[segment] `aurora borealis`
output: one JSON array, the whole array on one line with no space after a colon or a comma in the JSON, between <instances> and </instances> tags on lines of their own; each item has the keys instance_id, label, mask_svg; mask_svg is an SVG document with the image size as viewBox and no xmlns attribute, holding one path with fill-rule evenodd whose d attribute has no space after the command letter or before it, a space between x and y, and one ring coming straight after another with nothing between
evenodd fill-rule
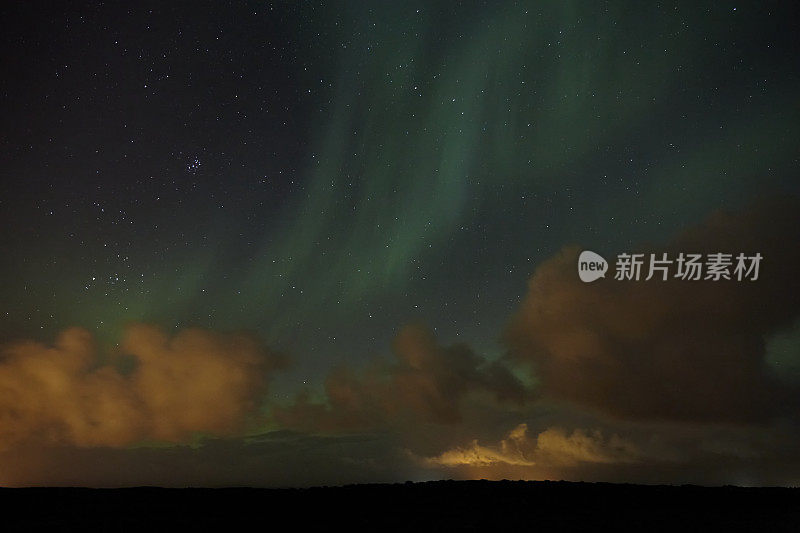
<instances>
[{"instance_id":1,"label":"aurora borealis","mask_svg":"<svg viewBox=\"0 0 800 533\"><path fill-rule=\"evenodd\" d=\"M798 114L797 21L790 3L509 2L275 2L5 6L0 166L1 271L0 484L222 484L287 485L477 477L788 485L799 482L800 291L792 272L798 258ZM763 278L751 285L580 284L574 270L575 251L717 251L763 253Z\"/></svg>"}]
</instances>

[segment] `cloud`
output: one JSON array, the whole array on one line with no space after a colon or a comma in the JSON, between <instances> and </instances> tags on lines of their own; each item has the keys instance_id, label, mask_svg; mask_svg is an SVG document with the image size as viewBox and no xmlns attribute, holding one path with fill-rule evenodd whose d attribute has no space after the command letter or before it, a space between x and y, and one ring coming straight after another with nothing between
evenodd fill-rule
<instances>
[{"instance_id":1,"label":"cloud","mask_svg":"<svg viewBox=\"0 0 800 533\"><path fill-rule=\"evenodd\" d=\"M598 430L588 433L581 429L576 429L569 433L562 428L552 427L543 431L533 438L528 435L528 428L526 424L520 424L509 432L507 436L494 446L484 446L473 440L468 446L458 447L448 450L437 456L423 459L425 464L449 467L486 467L500 465L523 466L573 466L583 463L625 463L636 462L639 458L639 452L633 444L616 435L607 438Z\"/></svg>"},{"instance_id":2,"label":"cloud","mask_svg":"<svg viewBox=\"0 0 800 533\"><path fill-rule=\"evenodd\" d=\"M546 396L572 402L624 418L676 420L751 422L798 410L797 388L776 378L765 363L765 338L790 325L800 312L800 246L800 203L795 197L762 203L740 214L715 213L703 224L684 233L667 246L641 250L645 252L667 251L673 258L680 252L759 252L764 256L758 281L617 281L611 276L586 285L576 275L578 247L567 247L537 268L529 283L527 294L509 326L506 337L513 361L530 365Z\"/></svg>"},{"instance_id":3,"label":"cloud","mask_svg":"<svg viewBox=\"0 0 800 533\"><path fill-rule=\"evenodd\" d=\"M64 329L52 346L30 341L3 346L0 361L0 449L32 443L85 447L102 446L120 447L144 440L182 442L199 432L225 436L236 432L254 408L270 371L280 364L280 358L263 350L255 340L243 335L217 333L198 329L186 329L170 337L154 326L135 324L127 328L118 350L102 358L89 331L78 328Z\"/></svg>"},{"instance_id":4,"label":"cloud","mask_svg":"<svg viewBox=\"0 0 800 533\"><path fill-rule=\"evenodd\" d=\"M419 420L442 424L455 424L462 420L462 403L470 395L482 394L497 402L521 404L530 398L530 390L502 363L481 358L465 345L440 346L428 329L420 326L408 326L400 330L393 343L394 362L377 362L360 373L348 368L339 368L330 373L325 382L325 401L316 403L306 394L301 394L293 405L284 408L276 407L273 413L277 421L285 427L300 428L311 431L332 431L370 428L405 421L414 426Z\"/></svg>"},{"instance_id":5,"label":"cloud","mask_svg":"<svg viewBox=\"0 0 800 533\"><path fill-rule=\"evenodd\" d=\"M189 480L195 484L301 484L428 479L443 477L605 480L658 482L787 483L800 479L796 446L797 384L772 366L793 361L800 293L795 271L800 259L800 205L792 198L761 205L737 215L718 213L665 246L641 251L694 252L727 251L760 252L765 259L757 282L614 281L612 275L587 285L577 280L577 247L568 247L538 267L506 334L509 357L498 360L485 359L464 344L442 345L425 326L406 326L397 333L389 359L377 358L364 368L341 367L328 374L321 399L304 392L289 406L271 406L270 427L282 430L253 440L240 438L249 420L267 421L256 414L267 380L282 361L250 337L189 328L171 336L152 326L137 324L128 328L117 350L99 351L90 333L79 328L63 331L52 345L24 341L0 348L0 483L135 484ZM186 444L195 433L218 436L191 446L121 448L147 440ZM517 375L528 366L540 390L535 393Z\"/></svg>"},{"instance_id":6,"label":"cloud","mask_svg":"<svg viewBox=\"0 0 800 533\"><path fill-rule=\"evenodd\" d=\"M537 463L533 459L535 444L531 445L526 436L527 428L526 424L522 424L509 433L506 439L500 441L499 446L491 447L480 445L477 440L473 440L468 446L455 448L444 452L438 456L426 459L427 464L446 466L461 466L465 465L480 466L488 466L501 463L524 466L533 466Z\"/></svg>"}]
</instances>

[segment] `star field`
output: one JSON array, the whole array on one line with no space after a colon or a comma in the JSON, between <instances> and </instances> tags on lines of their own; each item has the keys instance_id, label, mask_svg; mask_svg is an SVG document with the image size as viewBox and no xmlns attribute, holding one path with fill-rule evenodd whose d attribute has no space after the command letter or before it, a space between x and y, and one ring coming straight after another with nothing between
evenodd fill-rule
<instances>
[{"instance_id":1,"label":"star field","mask_svg":"<svg viewBox=\"0 0 800 533\"><path fill-rule=\"evenodd\" d=\"M112 344L126 322L145 321L176 329L186 326L251 330L297 358L290 382L319 381L338 361L356 362L386 349L400 324L425 322L445 341L463 340L492 357L504 351L498 340L505 320L518 305L535 266L568 242L614 249L645 241L660 242L717 208L740 206L760 191L797 191L797 181L785 177L797 167L797 73L787 49L795 37L781 22L792 18L779 6L677 3L648 6L615 4L469 3L465 5L247 2L231 5L66 5L44 12L32 6L4 6L4 55L2 165L3 279L0 337L49 336L71 324L90 328Z\"/></svg>"}]
</instances>

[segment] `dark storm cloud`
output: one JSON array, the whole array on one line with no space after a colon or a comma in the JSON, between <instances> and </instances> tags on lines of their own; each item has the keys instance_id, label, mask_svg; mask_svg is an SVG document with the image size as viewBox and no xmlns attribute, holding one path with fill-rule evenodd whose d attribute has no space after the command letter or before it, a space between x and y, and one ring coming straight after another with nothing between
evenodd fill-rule
<instances>
[{"instance_id":1,"label":"dark storm cloud","mask_svg":"<svg viewBox=\"0 0 800 533\"><path fill-rule=\"evenodd\" d=\"M642 248L640 252L669 252L672 258L680 252L731 252L760 253L764 256L758 281L617 281L610 275L592 284L583 284L576 274L578 247L567 247L539 267L530 280L527 295L508 328L507 338L514 361L531 364L544 392L549 397L566 400L621 417L702 421L761 421L780 414L796 414L800 399L795 388L780 381L765 363L765 337L788 326L800 312L800 246L800 201L795 197L765 201L740 214L716 212L702 224L678 236L668 247Z\"/></svg>"},{"instance_id":2,"label":"dark storm cloud","mask_svg":"<svg viewBox=\"0 0 800 533\"><path fill-rule=\"evenodd\" d=\"M274 409L274 415L281 424L313 430L344 430L358 428L379 427L398 422L419 420L443 424L455 424L462 420L462 405L467 397L477 394L488 395L491 401L521 404L530 398L530 390L502 363L481 358L465 345L440 346L429 330L421 326L407 326L400 331L393 342L394 362L377 361L361 373L345 367L334 370L325 380L325 402L313 402L304 394L291 407Z\"/></svg>"},{"instance_id":3,"label":"dark storm cloud","mask_svg":"<svg viewBox=\"0 0 800 533\"><path fill-rule=\"evenodd\" d=\"M197 432L228 436L239 429L257 405L271 371L281 363L281 358L264 350L255 340L243 335L226 334L198 329L187 329L170 336L153 326L134 324L128 327L117 353L105 358L98 351L91 333L78 327L61 332L53 346L27 340L3 347L0 362L0 449L45 444L84 447L104 446L119 447L147 439L171 442L184 442Z\"/></svg>"}]
</instances>

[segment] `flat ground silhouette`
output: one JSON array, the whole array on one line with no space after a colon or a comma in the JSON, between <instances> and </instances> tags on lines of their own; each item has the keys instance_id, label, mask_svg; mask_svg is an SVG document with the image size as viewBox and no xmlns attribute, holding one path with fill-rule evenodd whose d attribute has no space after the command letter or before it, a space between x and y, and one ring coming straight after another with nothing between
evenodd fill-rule
<instances>
[{"instance_id":1,"label":"flat ground silhouette","mask_svg":"<svg viewBox=\"0 0 800 533\"><path fill-rule=\"evenodd\" d=\"M297 489L227 488L208 489L198 488L174 489L145 487L113 489L63 488L0 489L0 500L4 508L4 530L28 530L64 528L116 530L161 530L192 527L213 528L275 527L284 523L301 528L343 526L345 530L460 530L489 531L515 527L529 531L574 530L603 527L618 530L660 531L680 529L686 531L733 530L800 531L800 488L762 488L634 485L595 483L497 481L441 481L420 483L359 485Z\"/></svg>"}]
</instances>

